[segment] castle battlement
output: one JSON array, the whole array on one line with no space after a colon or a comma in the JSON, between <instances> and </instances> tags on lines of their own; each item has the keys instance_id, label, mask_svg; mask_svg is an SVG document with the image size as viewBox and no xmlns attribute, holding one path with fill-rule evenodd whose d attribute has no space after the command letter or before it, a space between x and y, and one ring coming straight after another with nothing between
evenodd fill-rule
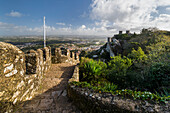
<instances>
[{"instance_id":1,"label":"castle battlement","mask_svg":"<svg viewBox=\"0 0 170 113\"><path fill-rule=\"evenodd\" d=\"M71 55L69 50L66 51L66 55L61 54L61 49L56 47L55 52L55 56L51 56L51 48L47 47L35 50L31 50L24 54L20 49L13 45L8 43L0 42L0 94L0 101L3 109L1 109L2 113L3 111L5 112L11 109L15 106L16 106L21 102L32 99L35 95L35 92L40 89L39 88L41 84L42 79L46 72L50 69L52 62L53 59L54 63L61 63L65 62L72 63L77 63L79 62L79 58L77 53L71 52Z\"/></svg>"}]
</instances>

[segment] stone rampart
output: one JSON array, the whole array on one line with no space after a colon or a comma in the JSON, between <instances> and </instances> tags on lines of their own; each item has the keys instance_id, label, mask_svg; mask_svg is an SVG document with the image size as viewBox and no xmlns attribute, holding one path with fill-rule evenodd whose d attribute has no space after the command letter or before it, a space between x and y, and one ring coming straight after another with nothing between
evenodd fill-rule
<instances>
[{"instance_id":1,"label":"stone rampart","mask_svg":"<svg viewBox=\"0 0 170 113\"><path fill-rule=\"evenodd\" d=\"M36 91L38 90L41 83L42 78L46 71L48 71L51 66L51 52L50 47L48 47L41 49L36 50L38 51L30 50L28 53L24 54L20 49L13 45L8 43L0 42L0 112L14 112L15 109L21 102L32 99L34 96Z\"/></svg>"},{"instance_id":2,"label":"stone rampart","mask_svg":"<svg viewBox=\"0 0 170 113\"><path fill-rule=\"evenodd\" d=\"M52 59L53 63L70 63L75 64L79 63L79 54L74 52L70 52L69 48L68 50L67 48L64 52L64 49L63 52L60 48L56 48L55 50L55 54Z\"/></svg>"},{"instance_id":3,"label":"stone rampart","mask_svg":"<svg viewBox=\"0 0 170 113\"><path fill-rule=\"evenodd\" d=\"M46 47L42 49L44 54L44 68L45 72L47 72L51 66L51 50L50 49L52 48L48 47Z\"/></svg>"},{"instance_id":4,"label":"stone rampart","mask_svg":"<svg viewBox=\"0 0 170 113\"><path fill-rule=\"evenodd\" d=\"M68 83L70 83L74 81L79 82L79 69L78 65L76 65L72 76L69 80Z\"/></svg>"}]
</instances>

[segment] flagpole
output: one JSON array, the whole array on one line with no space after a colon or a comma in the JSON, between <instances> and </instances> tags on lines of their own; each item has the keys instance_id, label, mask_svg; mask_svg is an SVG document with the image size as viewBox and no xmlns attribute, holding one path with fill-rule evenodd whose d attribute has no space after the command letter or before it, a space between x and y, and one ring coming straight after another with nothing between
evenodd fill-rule
<instances>
[{"instance_id":1,"label":"flagpole","mask_svg":"<svg viewBox=\"0 0 170 113\"><path fill-rule=\"evenodd\" d=\"M45 29L46 31L45 26L45 15L44 17L44 47L46 47L46 32Z\"/></svg>"}]
</instances>

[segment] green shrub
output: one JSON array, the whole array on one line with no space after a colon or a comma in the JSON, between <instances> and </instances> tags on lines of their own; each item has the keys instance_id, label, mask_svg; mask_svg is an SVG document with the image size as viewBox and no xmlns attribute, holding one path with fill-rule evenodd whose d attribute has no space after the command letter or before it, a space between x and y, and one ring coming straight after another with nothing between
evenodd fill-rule
<instances>
[{"instance_id":1,"label":"green shrub","mask_svg":"<svg viewBox=\"0 0 170 113\"><path fill-rule=\"evenodd\" d=\"M149 73L150 80L152 85L149 87L153 88L166 87L170 86L169 85L170 73L170 63L156 62L157 63L153 63L150 68Z\"/></svg>"},{"instance_id":2,"label":"green shrub","mask_svg":"<svg viewBox=\"0 0 170 113\"><path fill-rule=\"evenodd\" d=\"M150 101L151 100L158 102L161 102L166 103L170 100L170 96L165 96L161 97L160 95L156 94L146 91L135 91L128 89L126 89L116 90L117 86L113 84L107 83L106 83L104 87L99 86L101 85L97 86L94 86L86 82L74 82L70 83L76 86L86 88L93 89L95 91L100 93L105 92L109 92L113 94L113 95L117 95L128 98L131 98L135 100L137 99Z\"/></svg>"},{"instance_id":3,"label":"green shrub","mask_svg":"<svg viewBox=\"0 0 170 113\"><path fill-rule=\"evenodd\" d=\"M127 55L129 56L128 57L139 63L139 62L143 62L147 60L147 56L144 52L141 47L138 47L138 50L136 50L133 48L131 53Z\"/></svg>"},{"instance_id":4,"label":"green shrub","mask_svg":"<svg viewBox=\"0 0 170 113\"><path fill-rule=\"evenodd\" d=\"M108 92L115 91L117 89L117 85L113 84L114 83L109 83L105 82L103 86L103 91L110 91Z\"/></svg>"},{"instance_id":5,"label":"green shrub","mask_svg":"<svg viewBox=\"0 0 170 113\"><path fill-rule=\"evenodd\" d=\"M81 80L83 81L92 82L96 82L100 79L105 78L105 75L104 71L105 71L107 67L106 63L100 61L96 61L92 59L84 58L82 58L80 64L80 72Z\"/></svg>"},{"instance_id":6,"label":"green shrub","mask_svg":"<svg viewBox=\"0 0 170 113\"><path fill-rule=\"evenodd\" d=\"M140 63L130 66L132 67L128 70L127 75L127 82L129 83L129 87L136 87L140 89L148 89L150 91L155 92L155 90L159 92L161 92L163 87L167 88L168 87L169 87L170 70L170 63L166 62L153 62L148 65L147 65Z\"/></svg>"},{"instance_id":7,"label":"green shrub","mask_svg":"<svg viewBox=\"0 0 170 113\"><path fill-rule=\"evenodd\" d=\"M126 75L128 69L132 64L132 63L131 59L128 58L124 56L122 59L120 55L118 56L116 56L112 58L112 59L108 64L107 78L108 80L117 84L119 84L119 86L124 86L126 83L126 77L127 73Z\"/></svg>"}]
</instances>

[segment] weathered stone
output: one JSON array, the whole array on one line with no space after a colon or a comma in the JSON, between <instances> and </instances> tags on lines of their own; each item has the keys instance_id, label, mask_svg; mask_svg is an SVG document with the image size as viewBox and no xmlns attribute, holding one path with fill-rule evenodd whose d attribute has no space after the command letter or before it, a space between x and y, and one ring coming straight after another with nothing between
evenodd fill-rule
<instances>
[{"instance_id":1,"label":"weathered stone","mask_svg":"<svg viewBox=\"0 0 170 113\"><path fill-rule=\"evenodd\" d=\"M41 99L40 105L38 107L41 109L45 109L49 108L49 105L50 107L53 101L53 99Z\"/></svg>"},{"instance_id":2,"label":"weathered stone","mask_svg":"<svg viewBox=\"0 0 170 113\"><path fill-rule=\"evenodd\" d=\"M56 48L55 51L55 55L52 59L53 63L68 63L77 64L79 61L79 54L76 54L76 57L74 52L70 52L67 48L66 51L61 51L61 49L60 48ZM64 54L65 53L67 54Z\"/></svg>"},{"instance_id":3,"label":"weathered stone","mask_svg":"<svg viewBox=\"0 0 170 113\"><path fill-rule=\"evenodd\" d=\"M16 74L17 74L18 71L16 69L14 70L4 76L9 77L10 77Z\"/></svg>"},{"instance_id":4,"label":"weathered stone","mask_svg":"<svg viewBox=\"0 0 170 113\"><path fill-rule=\"evenodd\" d=\"M43 49L38 49L37 51L31 50L26 54L25 54L20 50L16 47L10 44L0 42L0 76L1 74L0 85L1 89L0 96L3 96L0 100L3 100L4 102L0 108L3 108L0 112L7 112L16 107L17 108L21 103L25 101L26 102L29 100L34 101L36 92L39 88L40 84L42 83L42 79L46 72L50 69L51 65L51 48L47 47ZM49 93L48 96L43 96L44 92L41 96L42 101L40 101L33 103L29 106L25 106L23 107L27 109L22 111L24 112L35 112L39 111L39 107L43 109L45 108L44 112L50 112L50 111L49 107L54 109L54 100L53 100L56 95L62 97L57 99L61 100L60 99L64 102L60 102L63 104L68 100L66 96L67 92L65 89L64 89L51 93ZM67 75L66 73L60 73L62 74L66 74L58 77L63 77L57 81L54 81L58 79L51 79L51 82L55 84L50 87L55 89L55 85L59 85L62 88L66 88L66 85L68 78L64 78L71 75L69 74L73 72L72 71ZM69 58L69 49L68 52L67 56L61 55L61 58L65 58L60 61L65 61L69 63L76 63L77 61L73 58ZM77 80L80 78L77 76L78 72L79 71L75 71L74 74L75 75L74 79ZM60 109L60 111L68 112L72 110L67 110L67 108L68 107ZM27 69L27 74L25 73L26 71ZM61 94L62 90L64 92ZM64 86L62 85L60 84L64 84Z\"/></svg>"},{"instance_id":5,"label":"weathered stone","mask_svg":"<svg viewBox=\"0 0 170 113\"><path fill-rule=\"evenodd\" d=\"M62 96L66 96L67 95L67 91L65 89L62 94Z\"/></svg>"},{"instance_id":6,"label":"weathered stone","mask_svg":"<svg viewBox=\"0 0 170 113\"><path fill-rule=\"evenodd\" d=\"M12 63L11 65L5 68L4 70L4 74L8 73L8 72L12 71L12 70L14 66Z\"/></svg>"},{"instance_id":7,"label":"weathered stone","mask_svg":"<svg viewBox=\"0 0 170 113\"><path fill-rule=\"evenodd\" d=\"M18 91L14 93L12 99L16 98L20 93L20 91Z\"/></svg>"},{"instance_id":8,"label":"weathered stone","mask_svg":"<svg viewBox=\"0 0 170 113\"><path fill-rule=\"evenodd\" d=\"M83 111L83 112L92 113L101 113L105 112L110 113L118 112L123 113L140 112L150 112L148 113L157 112L167 112L170 110L164 105L159 105L152 103L145 102L145 104L142 104L141 101L143 100L136 100L126 99L122 99L122 98L118 96L114 96L110 94L101 93L94 93L86 88L82 88L74 87L71 85L72 86L68 86L68 90L67 90L69 98L70 96L71 100L73 100L77 107ZM111 98L115 97L114 98L114 99ZM93 96L94 95L96 96Z\"/></svg>"},{"instance_id":9,"label":"weathered stone","mask_svg":"<svg viewBox=\"0 0 170 113\"><path fill-rule=\"evenodd\" d=\"M52 92L52 96L55 97L53 96L57 96L57 97L61 95L62 90L58 91L56 91Z\"/></svg>"}]
</instances>

